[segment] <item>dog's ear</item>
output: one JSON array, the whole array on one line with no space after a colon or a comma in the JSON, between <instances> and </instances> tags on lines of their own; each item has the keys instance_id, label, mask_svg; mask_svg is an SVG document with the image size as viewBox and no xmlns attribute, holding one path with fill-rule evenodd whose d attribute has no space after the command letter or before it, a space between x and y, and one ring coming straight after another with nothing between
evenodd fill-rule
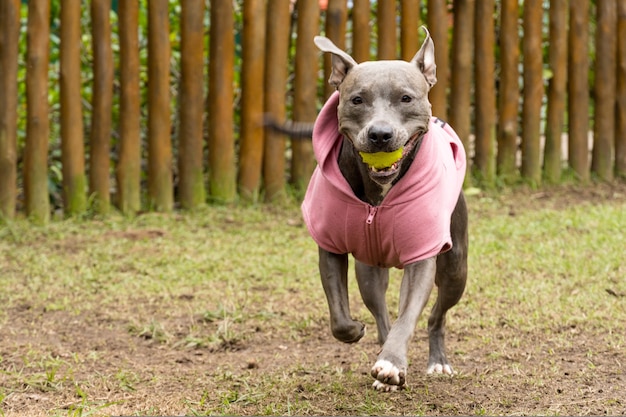
<instances>
[{"instance_id":1,"label":"dog's ear","mask_svg":"<svg viewBox=\"0 0 626 417\"><path fill-rule=\"evenodd\" d=\"M423 74L431 89L437 82L436 73L435 54L434 43L428 31L424 25L422 28L426 33L426 37L420 49L410 62L415 63Z\"/></svg>"},{"instance_id":2,"label":"dog's ear","mask_svg":"<svg viewBox=\"0 0 626 417\"><path fill-rule=\"evenodd\" d=\"M359 64L349 55L338 47L328 38L320 36L316 36L314 39L315 44L321 51L331 53L332 72L328 83L337 89L351 68Z\"/></svg>"}]
</instances>

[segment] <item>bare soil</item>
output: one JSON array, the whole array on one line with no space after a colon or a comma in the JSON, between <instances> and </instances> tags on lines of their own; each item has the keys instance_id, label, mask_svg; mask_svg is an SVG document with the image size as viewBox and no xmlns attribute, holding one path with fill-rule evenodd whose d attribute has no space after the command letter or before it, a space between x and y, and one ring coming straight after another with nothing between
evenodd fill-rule
<instances>
[{"instance_id":1,"label":"bare soil","mask_svg":"<svg viewBox=\"0 0 626 417\"><path fill-rule=\"evenodd\" d=\"M248 329L244 339L226 341L218 346L191 348L172 342L162 343L156 333L130 332L123 311L94 311L92 315L78 317L67 311L46 311L27 302L4 311L8 321L0 329L0 386L4 386L0 408L6 416L68 414L117 415L223 414L339 414L516 415L626 415L626 352L600 329L581 327L562 327L556 322L537 330L519 329L503 320L497 328L474 327L469 331L451 324L448 333L448 348L454 367L459 373L453 377L432 377L424 374L427 355L427 337L423 325L417 330L411 351L411 368L407 389L394 393L379 393L372 390L369 370L378 348L371 333L358 345L344 345L332 339L325 316L325 300L319 300L320 315L292 336L293 329L266 327L265 321L240 323ZM626 185L616 184L582 188L572 186L538 191L522 190L507 194L506 199L512 218L519 212L549 207L558 209L582 202L626 200ZM184 318L168 316L157 299L145 299L143 307L167 327L176 339L175 329L185 327ZM161 233L154 230L130 231L127 239L141 239L140 233ZM29 355L40 359L44 352L51 363L28 363ZM72 252L76 247L66 240L55 250ZM195 294L187 294L179 300L181 304L194 302ZM286 298L284 312L308 306L291 306ZM48 369L48 378L39 377L41 368ZM626 294L612 294L625 302ZM65 375L61 379L52 372Z\"/></svg>"}]
</instances>

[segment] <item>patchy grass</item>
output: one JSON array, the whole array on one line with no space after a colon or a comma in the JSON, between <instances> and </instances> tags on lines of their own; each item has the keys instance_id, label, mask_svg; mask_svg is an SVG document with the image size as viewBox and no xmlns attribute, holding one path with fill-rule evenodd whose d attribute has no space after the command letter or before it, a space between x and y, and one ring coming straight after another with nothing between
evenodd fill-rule
<instances>
[{"instance_id":1,"label":"patchy grass","mask_svg":"<svg viewBox=\"0 0 626 417\"><path fill-rule=\"evenodd\" d=\"M359 297L355 282L351 279L352 314L367 324L370 331L358 345L342 345L330 336L325 298L317 274L317 248L304 229L296 203L280 207L210 207L193 213L145 214L132 219L116 217L86 221L65 220L38 227L19 220L0 228L0 411L8 416L162 415L166 414L343 415L501 415L626 414L625 338L626 332L626 185L581 188L562 187L538 192L520 190L499 194L479 194L468 197L471 220L470 281L465 295L448 319L448 352L458 373L454 378L424 376L427 353L426 316L421 317L410 352L409 387L395 394L372 391L369 370L377 352L375 324ZM393 271L389 294L390 308L395 315L401 271Z\"/></svg>"}]
</instances>

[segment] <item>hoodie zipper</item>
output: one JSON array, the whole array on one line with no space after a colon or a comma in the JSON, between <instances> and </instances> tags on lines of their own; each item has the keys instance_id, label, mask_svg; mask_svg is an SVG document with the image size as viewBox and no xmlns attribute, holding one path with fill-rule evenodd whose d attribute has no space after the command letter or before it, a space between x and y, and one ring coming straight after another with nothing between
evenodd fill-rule
<instances>
[{"instance_id":1,"label":"hoodie zipper","mask_svg":"<svg viewBox=\"0 0 626 417\"><path fill-rule=\"evenodd\" d=\"M376 266L380 266L379 256L380 252L380 243L378 237L378 230L377 226L374 222L375 217L378 211L379 207L375 206L369 206L369 211L368 215L366 219L366 235L367 239L366 242L369 254L369 258Z\"/></svg>"},{"instance_id":2,"label":"hoodie zipper","mask_svg":"<svg viewBox=\"0 0 626 417\"><path fill-rule=\"evenodd\" d=\"M378 209L378 207L374 206L370 206L369 209L369 213L367 218L366 221L367 224L370 225L372 224L375 216Z\"/></svg>"}]
</instances>

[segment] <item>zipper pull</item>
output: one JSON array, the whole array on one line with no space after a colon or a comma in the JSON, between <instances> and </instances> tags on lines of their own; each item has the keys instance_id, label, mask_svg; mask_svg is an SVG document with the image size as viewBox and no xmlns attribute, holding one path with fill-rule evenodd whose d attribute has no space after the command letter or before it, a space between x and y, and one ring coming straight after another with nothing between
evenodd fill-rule
<instances>
[{"instance_id":1,"label":"zipper pull","mask_svg":"<svg viewBox=\"0 0 626 417\"><path fill-rule=\"evenodd\" d=\"M373 221L378 209L379 208L375 206L371 206L369 210L369 213L367 218L366 221L367 224L370 225L374 222Z\"/></svg>"}]
</instances>

